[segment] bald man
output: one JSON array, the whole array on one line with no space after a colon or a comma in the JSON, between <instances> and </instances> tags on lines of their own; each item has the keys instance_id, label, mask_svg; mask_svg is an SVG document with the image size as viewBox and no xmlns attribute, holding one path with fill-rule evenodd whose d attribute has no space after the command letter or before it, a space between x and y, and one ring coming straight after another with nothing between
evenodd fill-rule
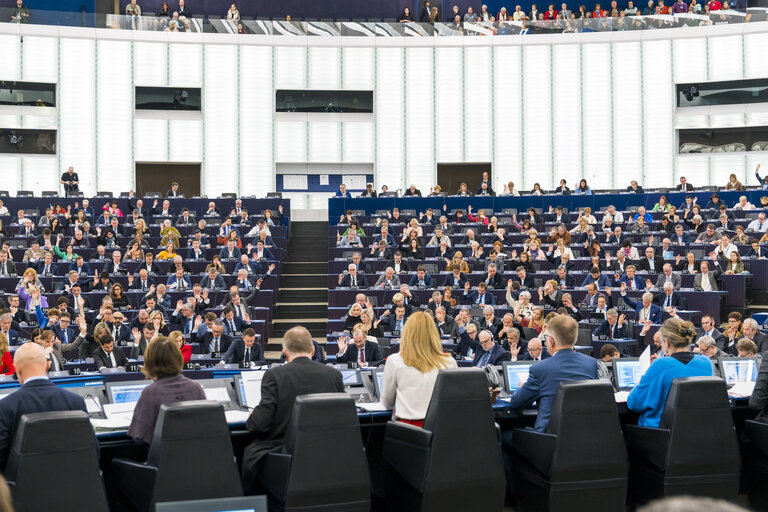
<instances>
[{"instance_id":1,"label":"bald man","mask_svg":"<svg viewBox=\"0 0 768 512\"><path fill-rule=\"evenodd\" d=\"M25 414L32 413L56 411L81 410L85 412L86 408L83 398L77 395L59 388L50 382L47 375L50 363L49 355L43 347L35 343L26 343L17 349L14 356L14 363L18 380L23 386L0 402L0 469L4 470L11 444L21 417Z\"/></svg>"}]
</instances>

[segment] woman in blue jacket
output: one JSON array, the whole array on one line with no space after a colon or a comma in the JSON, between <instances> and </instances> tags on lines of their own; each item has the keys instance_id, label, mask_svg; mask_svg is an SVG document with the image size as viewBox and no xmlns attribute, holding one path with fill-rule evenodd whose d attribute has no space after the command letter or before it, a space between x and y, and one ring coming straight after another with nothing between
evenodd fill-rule
<instances>
[{"instance_id":1,"label":"woman in blue jacket","mask_svg":"<svg viewBox=\"0 0 768 512\"><path fill-rule=\"evenodd\" d=\"M642 426L658 428L662 412L673 380L679 378L701 376L712 376L712 365L709 359L702 355L691 353L690 346L696 335L695 326L690 322L680 320L676 318L668 318L662 325L660 329L660 344L665 356L654 361L643 376L638 384L629 395L627 405L630 410L640 413L638 424Z\"/></svg>"}]
</instances>

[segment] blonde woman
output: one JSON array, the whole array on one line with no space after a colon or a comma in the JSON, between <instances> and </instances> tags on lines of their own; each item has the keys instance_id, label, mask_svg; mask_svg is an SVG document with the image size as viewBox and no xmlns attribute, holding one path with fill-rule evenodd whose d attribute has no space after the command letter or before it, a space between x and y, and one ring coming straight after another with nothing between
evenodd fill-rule
<instances>
[{"instance_id":1,"label":"blonde woman","mask_svg":"<svg viewBox=\"0 0 768 512\"><path fill-rule=\"evenodd\" d=\"M170 332L164 321L164 317L162 312L155 310L149 316L149 320L155 327L155 333L159 336L167 336Z\"/></svg>"},{"instance_id":2,"label":"blonde woman","mask_svg":"<svg viewBox=\"0 0 768 512\"><path fill-rule=\"evenodd\" d=\"M361 322L361 316L364 310L358 303L353 303L350 308L346 317L343 330L352 332L352 328L357 324Z\"/></svg>"},{"instance_id":3,"label":"blonde woman","mask_svg":"<svg viewBox=\"0 0 768 512\"><path fill-rule=\"evenodd\" d=\"M463 259L463 255L460 251L456 251L453 256L452 260L448 261L446 269L447 271L452 272L454 268L458 268L462 273L469 273L470 271L467 262Z\"/></svg>"},{"instance_id":4,"label":"blonde woman","mask_svg":"<svg viewBox=\"0 0 768 512\"><path fill-rule=\"evenodd\" d=\"M163 226L159 233L162 238L160 245L165 246L172 242L175 248L179 248L179 240L181 235L177 229L171 225L171 221L167 219L163 222Z\"/></svg>"},{"instance_id":5,"label":"blonde woman","mask_svg":"<svg viewBox=\"0 0 768 512\"><path fill-rule=\"evenodd\" d=\"M592 215L592 209L589 207L585 207L583 210L582 214L580 216L577 220L578 223L582 220L580 219L586 219L587 224L596 224L597 222L596 218Z\"/></svg>"},{"instance_id":6,"label":"blonde woman","mask_svg":"<svg viewBox=\"0 0 768 512\"><path fill-rule=\"evenodd\" d=\"M391 355L387 358L384 370L381 402L384 407L393 410L393 419L421 427L429 405L438 372L446 368L453 368L458 365L453 358L445 354L440 341L440 335L431 316L423 312L414 312L403 327L399 352Z\"/></svg>"},{"instance_id":7,"label":"blonde woman","mask_svg":"<svg viewBox=\"0 0 768 512\"><path fill-rule=\"evenodd\" d=\"M149 232L149 230L145 223L144 219L141 218L137 220L135 225L133 229L135 234L137 233L141 233L143 235Z\"/></svg>"},{"instance_id":8,"label":"blonde woman","mask_svg":"<svg viewBox=\"0 0 768 512\"><path fill-rule=\"evenodd\" d=\"M503 190L503 194L506 195L515 196L519 196L519 193L515 187L515 183L511 181L507 183L509 184L505 184Z\"/></svg>"}]
</instances>

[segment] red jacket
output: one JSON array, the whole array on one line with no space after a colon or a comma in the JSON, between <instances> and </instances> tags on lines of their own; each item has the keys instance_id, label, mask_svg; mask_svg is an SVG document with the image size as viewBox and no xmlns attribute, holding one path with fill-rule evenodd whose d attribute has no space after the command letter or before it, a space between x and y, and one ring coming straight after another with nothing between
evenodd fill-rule
<instances>
[{"instance_id":1,"label":"red jacket","mask_svg":"<svg viewBox=\"0 0 768 512\"><path fill-rule=\"evenodd\" d=\"M550 11L545 11L544 15L544 19L547 20L553 20L557 18L558 11L554 10L550 13Z\"/></svg>"},{"instance_id":2,"label":"red jacket","mask_svg":"<svg viewBox=\"0 0 768 512\"><path fill-rule=\"evenodd\" d=\"M12 355L9 349L2 356L0 360L0 373L7 375L11 375L16 372L13 363Z\"/></svg>"}]
</instances>

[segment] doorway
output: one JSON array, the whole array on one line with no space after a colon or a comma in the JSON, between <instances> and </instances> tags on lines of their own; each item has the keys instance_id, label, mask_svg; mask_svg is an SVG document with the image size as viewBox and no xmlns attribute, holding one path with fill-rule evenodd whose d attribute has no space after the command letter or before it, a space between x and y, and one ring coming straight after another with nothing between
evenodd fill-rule
<instances>
[{"instance_id":1,"label":"doorway","mask_svg":"<svg viewBox=\"0 0 768 512\"><path fill-rule=\"evenodd\" d=\"M200 195L201 179L201 163L140 163L136 162L135 171L136 192L139 198L150 192L158 192L164 196L166 192L171 187L171 183L175 181L179 183L179 192L188 198Z\"/></svg>"},{"instance_id":2,"label":"doorway","mask_svg":"<svg viewBox=\"0 0 768 512\"><path fill-rule=\"evenodd\" d=\"M442 190L450 195L455 194L458 190L461 183L466 183L469 190L474 194L478 185L482 179L483 172L487 172L491 183L493 183L492 176L492 163L487 163L437 164L437 181Z\"/></svg>"}]
</instances>

